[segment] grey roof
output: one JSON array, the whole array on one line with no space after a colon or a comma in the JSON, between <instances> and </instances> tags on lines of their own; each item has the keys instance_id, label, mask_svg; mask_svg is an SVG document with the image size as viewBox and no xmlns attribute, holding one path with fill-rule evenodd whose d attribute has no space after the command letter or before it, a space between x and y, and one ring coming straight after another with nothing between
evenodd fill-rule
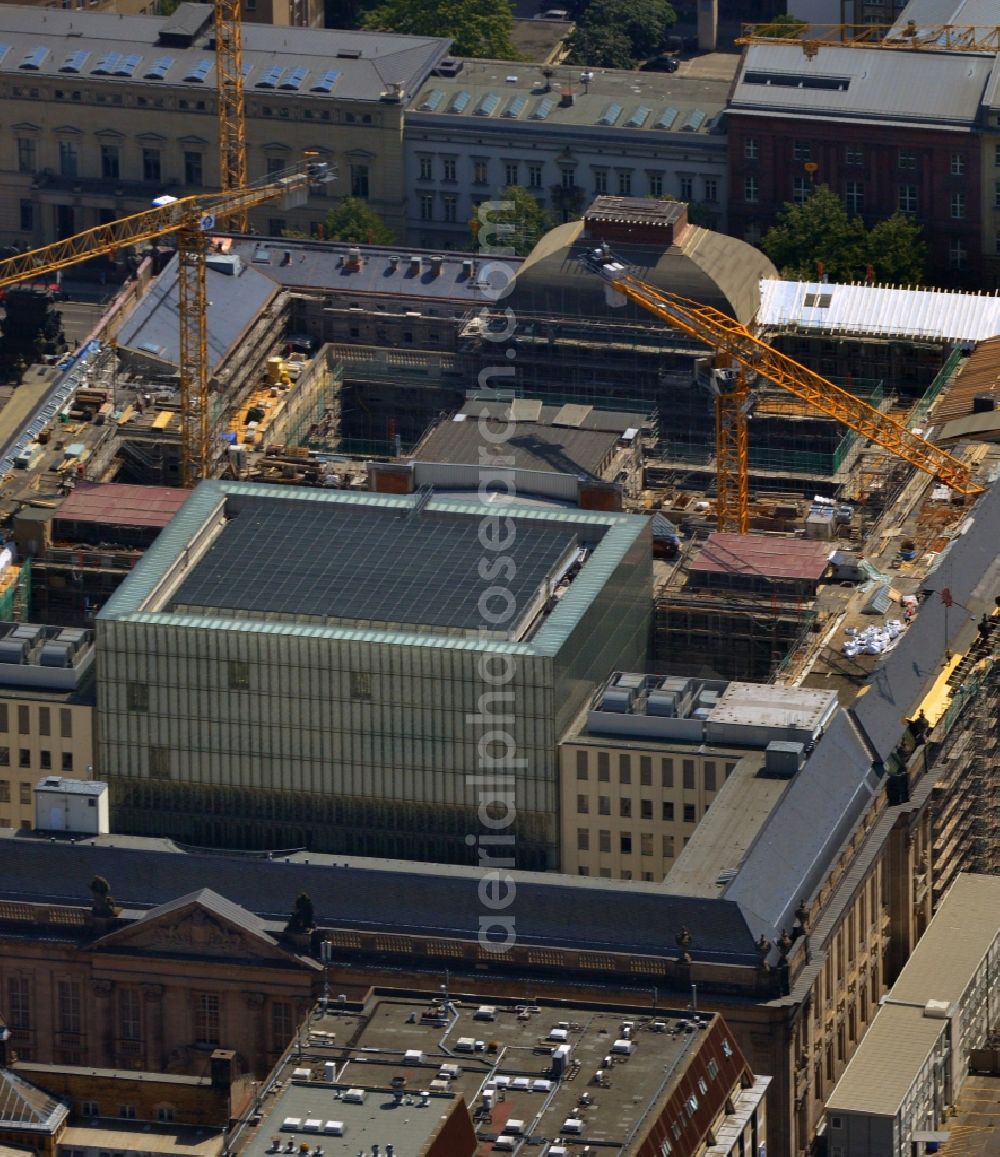
<instances>
[{"instance_id":1,"label":"grey roof","mask_svg":"<svg viewBox=\"0 0 1000 1157\"><path fill-rule=\"evenodd\" d=\"M67 1107L8 1069L0 1069L0 1139L5 1131L12 1130L30 1132L53 1133L68 1114Z\"/></svg>"},{"instance_id":2,"label":"grey roof","mask_svg":"<svg viewBox=\"0 0 1000 1157\"><path fill-rule=\"evenodd\" d=\"M217 371L264 307L279 290L272 281L253 269L246 269L237 277L208 268L206 272L208 354L211 373ZM173 258L123 322L118 335L118 345L174 366L179 363L179 323L177 309L177 257Z\"/></svg>"},{"instance_id":3,"label":"grey roof","mask_svg":"<svg viewBox=\"0 0 1000 1157\"><path fill-rule=\"evenodd\" d=\"M126 848L109 841L67 843L16 837L0 835L0 895L5 899L78 905L89 903L85 883L98 873L109 879L118 904L138 908L168 903L212 880L214 890L261 917L285 920L298 893L309 893L320 926L362 930L391 929L397 933L477 940L483 908L478 892L482 872L477 868L381 861L352 860L309 853L306 862L252 859L235 855L157 851L159 841L130 839ZM675 933L685 925L694 935L692 954L697 960L752 964L758 959L753 940L737 904L716 898L690 898L665 894L655 885L513 871L517 889L517 934L519 943L589 950L676 956Z\"/></svg>"},{"instance_id":4,"label":"grey roof","mask_svg":"<svg viewBox=\"0 0 1000 1157\"><path fill-rule=\"evenodd\" d=\"M910 0L896 19L895 26L902 29L910 20L919 25L972 25L992 29L997 26L997 15L996 0Z\"/></svg>"},{"instance_id":5,"label":"grey roof","mask_svg":"<svg viewBox=\"0 0 1000 1157\"><path fill-rule=\"evenodd\" d=\"M515 469L599 477L602 464L618 442L617 433L552 426L530 422L518 422L512 435L504 439L503 450L506 457L513 457ZM452 420L440 423L428 434L415 451L414 458L419 462L479 464L483 440L476 421Z\"/></svg>"},{"instance_id":6,"label":"grey roof","mask_svg":"<svg viewBox=\"0 0 1000 1157\"><path fill-rule=\"evenodd\" d=\"M458 316L462 316L468 308L494 302L497 296L475 276L482 264L476 253L440 253L408 247L349 246L345 243L291 239L268 239L253 241L234 240L230 252L238 254L255 271L288 288L323 289L343 294L378 295L387 297L387 309L401 313L406 298L450 300L461 306ZM351 248L359 248L362 255L361 268L355 268L345 261ZM504 256L504 264L516 271L524 259ZM432 256L441 258L440 271L436 271L431 262ZM411 258L420 257L422 267L414 269ZM473 261L471 274L465 263Z\"/></svg>"},{"instance_id":7,"label":"grey roof","mask_svg":"<svg viewBox=\"0 0 1000 1157\"><path fill-rule=\"evenodd\" d=\"M605 136L622 143L624 133L654 140L661 137L702 138L718 129L718 118L725 108L730 81L699 76L606 69L590 70L591 81L582 85L579 66L546 67L554 74L546 79L540 64L465 59L463 68L455 77L430 77L408 103L407 124L412 129L429 128L489 135L517 133L518 137L565 135L597 140ZM562 103L563 91L573 93L572 102ZM465 102L460 113L455 102Z\"/></svg>"},{"instance_id":8,"label":"grey roof","mask_svg":"<svg viewBox=\"0 0 1000 1157\"><path fill-rule=\"evenodd\" d=\"M265 618L272 614L318 619L321 623L423 629L488 630L480 605L483 587L474 580L481 555L481 512L466 516L350 507L344 505L249 499L233 512L201 558L189 570L166 608L187 613L244 611ZM508 627L513 633L524 617L536 614L540 590L561 565L565 566L578 549L580 539L567 528L515 519L516 533L506 550L515 563L508 585L519 611Z\"/></svg>"},{"instance_id":9,"label":"grey roof","mask_svg":"<svg viewBox=\"0 0 1000 1157\"><path fill-rule=\"evenodd\" d=\"M752 44L747 49L738 72L729 107L731 114L764 109L768 114L783 113L842 119L862 119L886 122L931 122L937 126L971 130L994 62L991 55L922 51L884 50L877 47L820 47L812 57L807 56L798 43L775 41L770 44Z\"/></svg>"},{"instance_id":10,"label":"grey roof","mask_svg":"<svg viewBox=\"0 0 1000 1157\"><path fill-rule=\"evenodd\" d=\"M213 889L203 887L145 911L137 922L149 922L180 911L191 905L197 905L210 911L228 922L241 928L255 936L269 938L265 925L254 913L221 895Z\"/></svg>"},{"instance_id":11,"label":"grey roof","mask_svg":"<svg viewBox=\"0 0 1000 1157\"><path fill-rule=\"evenodd\" d=\"M833 855L868 804L878 784L871 768L871 755L854 728L847 712L842 710L832 719L830 726L761 829L736 874L722 895L738 903L755 937L762 933L772 938L784 927L791 927L794 910L802 898L808 898L826 875ZM902 728L897 718L896 739Z\"/></svg>"},{"instance_id":12,"label":"grey roof","mask_svg":"<svg viewBox=\"0 0 1000 1157\"><path fill-rule=\"evenodd\" d=\"M916 713L923 696L940 673L945 649L961 652L975 633L979 616L993 611L995 597L1000 594L1000 556L996 553L1000 537L1000 486L994 484L973 508L964 533L956 538L921 585L927 595L915 620L892 651L875 667L868 685L853 705L853 714L881 759L886 761L900 739L900 721ZM949 587L955 605L950 609L943 604L940 591Z\"/></svg>"},{"instance_id":13,"label":"grey roof","mask_svg":"<svg viewBox=\"0 0 1000 1157\"><path fill-rule=\"evenodd\" d=\"M212 13L211 5L184 5L171 17L121 15L117 13L46 9L43 24L33 7L0 6L0 42L9 46L0 63L0 74L67 78L71 74L61 71L70 56L81 53L79 76L90 82L146 84L152 87L183 86L193 90L213 90L215 83L214 55L209 45ZM269 99L378 101L390 82L401 83L406 91L414 91L448 50L448 39L404 36L394 34L245 24L241 33L248 94L254 92L256 83L273 67L307 69L307 74L296 91L267 90ZM129 74L93 75L93 70L108 52L124 58L134 54L142 57ZM183 25L182 41L201 28L192 46L157 42L162 27ZM21 63L34 49L49 49L36 69L23 71ZM161 80L146 78L151 66L159 59L170 60ZM330 71L338 74L329 92L317 92L313 87ZM185 80L193 67L207 61L200 80Z\"/></svg>"},{"instance_id":14,"label":"grey roof","mask_svg":"<svg viewBox=\"0 0 1000 1157\"><path fill-rule=\"evenodd\" d=\"M610 431L620 434L631 428L641 430L650 418L642 413L596 409L590 406L577 406L571 407L555 404L545 404L534 398L515 398L509 402L486 401L477 397L465 402L461 412L470 416L477 417L484 413L496 418L518 422L524 421L541 423L554 426L570 425L562 420L570 410L575 411L572 428L593 431Z\"/></svg>"}]
</instances>

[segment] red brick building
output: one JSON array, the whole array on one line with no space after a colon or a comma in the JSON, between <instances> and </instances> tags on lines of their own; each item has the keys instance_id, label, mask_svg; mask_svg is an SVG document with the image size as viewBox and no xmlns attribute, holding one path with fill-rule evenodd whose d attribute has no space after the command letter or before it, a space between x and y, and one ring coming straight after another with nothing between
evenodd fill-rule
<instances>
[{"instance_id":1,"label":"red brick building","mask_svg":"<svg viewBox=\"0 0 1000 1157\"><path fill-rule=\"evenodd\" d=\"M927 245L926 280L945 286L979 288L982 283L982 217L981 144L977 130L980 108L993 62L989 55L880 49L872 47L821 48L809 57L798 44L777 41L772 45L750 45L745 52L736 77L727 115L730 168L730 232L757 242L786 203L804 201L814 186L828 184L869 226L900 211L922 224Z\"/></svg>"}]
</instances>

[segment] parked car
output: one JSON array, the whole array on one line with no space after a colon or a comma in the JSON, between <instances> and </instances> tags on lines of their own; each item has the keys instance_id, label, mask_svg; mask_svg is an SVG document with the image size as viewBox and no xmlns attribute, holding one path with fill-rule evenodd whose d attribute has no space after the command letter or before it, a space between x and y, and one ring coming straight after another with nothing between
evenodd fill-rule
<instances>
[{"instance_id":1,"label":"parked car","mask_svg":"<svg viewBox=\"0 0 1000 1157\"><path fill-rule=\"evenodd\" d=\"M679 65L679 61L676 57L669 55L660 55L649 60L642 65L640 71L663 72L671 73L676 72Z\"/></svg>"}]
</instances>

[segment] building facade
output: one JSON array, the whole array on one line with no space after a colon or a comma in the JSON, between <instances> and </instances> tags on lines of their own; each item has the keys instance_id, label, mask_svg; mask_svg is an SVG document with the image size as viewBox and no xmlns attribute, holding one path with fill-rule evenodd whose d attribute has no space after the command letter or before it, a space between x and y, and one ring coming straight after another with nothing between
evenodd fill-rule
<instances>
[{"instance_id":1,"label":"building facade","mask_svg":"<svg viewBox=\"0 0 1000 1157\"><path fill-rule=\"evenodd\" d=\"M7 127L0 156L0 243L30 248L148 208L152 199L166 192L180 197L220 186L211 7L183 3L171 17L121 16L117 14L48 10L42 26L30 7L7 7L0 16L0 32L7 47L0 62L0 81ZM317 193L306 207L286 212L265 206L250 215L257 232L279 235L285 228L319 236L329 208L347 194L366 199L394 231L402 231L406 198L402 150L404 95L417 90L447 48L447 41L370 33L248 25L243 31L249 180L257 182L300 162L307 149L336 169L338 180Z\"/></svg>"},{"instance_id":2,"label":"building facade","mask_svg":"<svg viewBox=\"0 0 1000 1157\"><path fill-rule=\"evenodd\" d=\"M847 209L870 225L900 211L922 226L927 249L926 277L944 286L980 288L983 265L983 139L978 130L981 105L995 63L989 54L823 47L808 55L797 42L750 45L743 55L727 110L729 165L730 231L757 244L786 203L802 203L816 186L827 185L842 198ZM948 92L947 103L932 94ZM872 275L880 281L877 260Z\"/></svg>"},{"instance_id":3,"label":"building facade","mask_svg":"<svg viewBox=\"0 0 1000 1157\"><path fill-rule=\"evenodd\" d=\"M480 203L492 200L507 186L524 187L557 222L577 218L596 195L667 198L690 203L700 225L723 230L726 222L726 147L721 122L729 81L660 74L603 70L581 73L578 68L467 60L456 74L431 76L409 102L404 135L405 171L408 190L406 234L415 244L456 249L475 248L476 231L469 227Z\"/></svg>"}]
</instances>

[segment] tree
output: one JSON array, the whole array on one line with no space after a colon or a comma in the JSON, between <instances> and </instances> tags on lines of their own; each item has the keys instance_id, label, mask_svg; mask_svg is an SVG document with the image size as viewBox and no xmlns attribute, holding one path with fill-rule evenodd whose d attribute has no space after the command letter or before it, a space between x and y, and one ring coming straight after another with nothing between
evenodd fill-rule
<instances>
[{"instance_id":1,"label":"tree","mask_svg":"<svg viewBox=\"0 0 1000 1157\"><path fill-rule=\"evenodd\" d=\"M363 17L362 24L366 29L389 31L419 36L452 37L452 51L455 55L509 60L517 58L510 39L513 28L513 11L509 0L384 0Z\"/></svg>"},{"instance_id":2,"label":"tree","mask_svg":"<svg viewBox=\"0 0 1000 1157\"><path fill-rule=\"evenodd\" d=\"M827 185L821 185L801 204L787 204L778 216L777 222L764 237L761 246L785 277L795 280L816 281L820 276L819 263L832 281L851 281L863 276L866 262L865 228L861 218L850 216L839 198Z\"/></svg>"},{"instance_id":3,"label":"tree","mask_svg":"<svg viewBox=\"0 0 1000 1157\"><path fill-rule=\"evenodd\" d=\"M578 26L566 41L569 52L568 61L573 64L604 68L631 69L636 63L629 40L619 28L606 27Z\"/></svg>"},{"instance_id":4,"label":"tree","mask_svg":"<svg viewBox=\"0 0 1000 1157\"><path fill-rule=\"evenodd\" d=\"M754 36L790 39L798 39L808 26L807 22L788 13L775 16L771 21L754 27Z\"/></svg>"},{"instance_id":5,"label":"tree","mask_svg":"<svg viewBox=\"0 0 1000 1157\"><path fill-rule=\"evenodd\" d=\"M676 15L668 0L594 0L580 15L577 28L568 40L571 63L608 67L631 68L637 61L651 56L661 49L676 19Z\"/></svg>"},{"instance_id":6,"label":"tree","mask_svg":"<svg viewBox=\"0 0 1000 1157\"><path fill-rule=\"evenodd\" d=\"M926 253L926 245L922 236L922 228L910 218L897 211L889 218L875 224L868 233L868 254L875 281L903 285L916 285L922 283Z\"/></svg>"},{"instance_id":7,"label":"tree","mask_svg":"<svg viewBox=\"0 0 1000 1157\"><path fill-rule=\"evenodd\" d=\"M521 186L509 186L500 191L494 202L505 207L491 210L488 217L489 227L496 229L497 242L501 246L509 246L518 256L527 256L541 237L553 226L550 216L539 204L534 195ZM502 226L512 226L511 232L507 232Z\"/></svg>"},{"instance_id":8,"label":"tree","mask_svg":"<svg viewBox=\"0 0 1000 1157\"><path fill-rule=\"evenodd\" d=\"M326 235L329 239L358 244L390 245L395 240L394 236L378 215L363 199L348 196L328 213L325 226Z\"/></svg>"},{"instance_id":9,"label":"tree","mask_svg":"<svg viewBox=\"0 0 1000 1157\"><path fill-rule=\"evenodd\" d=\"M921 236L921 227L898 212L867 230L861 217L850 215L836 194L827 185L820 185L802 204L786 204L775 225L764 237L761 246L785 277L796 280L817 281L823 273L833 282L863 281L870 274L878 281L918 285L922 280L926 247Z\"/></svg>"}]
</instances>

